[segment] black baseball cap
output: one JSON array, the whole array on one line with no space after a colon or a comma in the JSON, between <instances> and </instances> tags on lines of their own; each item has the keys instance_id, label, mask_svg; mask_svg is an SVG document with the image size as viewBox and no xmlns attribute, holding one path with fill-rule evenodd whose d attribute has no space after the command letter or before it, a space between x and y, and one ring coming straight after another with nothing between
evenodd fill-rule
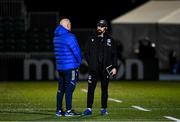
<instances>
[{"instance_id":1,"label":"black baseball cap","mask_svg":"<svg viewBox=\"0 0 180 122\"><path fill-rule=\"evenodd\" d=\"M105 20L99 20L97 24L97 26L103 27L107 27L108 25L107 26L107 21Z\"/></svg>"}]
</instances>

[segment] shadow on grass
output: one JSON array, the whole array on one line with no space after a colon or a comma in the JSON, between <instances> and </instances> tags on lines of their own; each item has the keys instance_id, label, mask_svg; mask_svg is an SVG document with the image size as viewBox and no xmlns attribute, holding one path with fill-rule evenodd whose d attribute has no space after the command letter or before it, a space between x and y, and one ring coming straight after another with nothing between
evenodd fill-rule
<instances>
[{"instance_id":1,"label":"shadow on grass","mask_svg":"<svg viewBox=\"0 0 180 122\"><path fill-rule=\"evenodd\" d=\"M50 117L52 118L48 117L50 118L45 117L47 118L34 119L34 121L46 121L44 120L48 121L46 120L57 121L61 120L64 121L85 121L92 120L96 120L97 117L101 115L95 115L85 116L79 115L81 116L76 116L66 117L64 116L58 117L54 115L55 116Z\"/></svg>"},{"instance_id":2,"label":"shadow on grass","mask_svg":"<svg viewBox=\"0 0 180 122\"><path fill-rule=\"evenodd\" d=\"M88 116L86 116L80 115L83 113L73 110L73 113L74 111L77 115L78 113L78 115L67 117L64 116L64 115L60 117L57 117L54 112L53 110L53 113L55 114L51 114L52 116L51 117L47 117L38 119L34 119L34 121L44 121L47 120L45 121L50 120L53 121L51 120L56 121L62 120L65 121L81 121L90 120L94 120L95 118L95 121L97 117L101 115L96 114Z\"/></svg>"},{"instance_id":3,"label":"shadow on grass","mask_svg":"<svg viewBox=\"0 0 180 122\"><path fill-rule=\"evenodd\" d=\"M2 121L13 121L11 120L16 121L29 121L27 120L32 121L37 119L34 118L39 118L39 120L44 119L42 120L49 119L53 118L53 114L49 113L50 112L44 113L46 111L42 112L37 112L33 111L35 112L29 111L30 112L25 111L27 112L23 111L0 111L1 115L2 113L5 114L3 113L8 114L9 114L6 119ZM11 118L14 113L15 115L14 114L15 118L13 118L15 119ZM16 114L19 114L20 116L19 118ZM35 116L34 117L30 116L31 115ZM29 114L29 117L26 117L28 116ZM26 115L27 115L27 116L23 116ZM1 118L0 120L1 122Z\"/></svg>"},{"instance_id":4,"label":"shadow on grass","mask_svg":"<svg viewBox=\"0 0 180 122\"><path fill-rule=\"evenodd\" d=\"M8 113L6 114L10 113L9 114L13 113L20 114L31 114L44 115L53 115L49 113L37 112L33 112L29 111L31 112L18 111L0 111L2 113Z\"/></svg>"},{"instance_id":5,"label":"shadow on grass","mask_svg":"<svg viewBox=\"0 0 180 122\"><path fill-rule=\"evenodd\" d=\"M76 116L66 117L64 116L58 117L55 115L55 111L51 111L47 110L42 112L36 111L38 112L34 111L33 112L31 111L12 111L0 110L0 113L10 114L19 114L22 116L20 117L18 119L16 115L14 116L16 116L15 120L20 121L29 121L27 120L32 121L49 121L47 120L56 121L62 120L65 121L81 121L96 120L98 116L102 116L98 114L96 114L88 116L81 116L83 115ZM23 116L24 115L34 115L34 117L31 116L27 117L28 116L24 117ZM10 121L8 119L8 118L8 116L6 120ZM9 119L12 120L12 119L13 118Z\"/></svg>"}]
</instances>

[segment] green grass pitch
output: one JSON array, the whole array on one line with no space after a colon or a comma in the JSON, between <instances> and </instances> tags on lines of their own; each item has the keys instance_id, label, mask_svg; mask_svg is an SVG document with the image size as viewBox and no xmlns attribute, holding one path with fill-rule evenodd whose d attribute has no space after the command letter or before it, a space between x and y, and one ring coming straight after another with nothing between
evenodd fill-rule
<instances>
[{"instance_id":1,"label":"green grass pitch","mask_svg":"<svg viewBox=\"0 0 180 122\"><path fill-rule=\"evenodd\" d=\"M55 117L56 100L57 82L40 82L36 81L30 82L6 82L0 82L0 121L56 121L172 121L163 116L170 116L175 118L180 119L180 81L117 81L111 81L109 84L109 98L120 100L123 102L108 101L108 109L109 115L105 116L100 116L101 100L101 95L100 84L98 83L96 88L93 109L93 115L86 117L81 116L69 117ZM78 82L73 96L73 109L79 112L83 112L86 107L86 99L87 93L83 92L82 89L87 89L87 82ZM149 110L151 111L142 111L134 108L131 106L139 106Z\"/></svg>"}]
</instances>

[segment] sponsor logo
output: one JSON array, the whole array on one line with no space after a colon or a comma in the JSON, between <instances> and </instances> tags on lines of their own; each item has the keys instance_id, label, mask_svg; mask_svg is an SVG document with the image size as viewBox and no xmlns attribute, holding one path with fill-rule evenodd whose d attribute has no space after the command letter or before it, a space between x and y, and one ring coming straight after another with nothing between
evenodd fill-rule
<instances>
[{"instance_id":1,"label":"sponsor logo","mask_svg":"<svg viewBox=\"0 0 180 122\"><path fill-rule=\"evenodd\" d=\"M43 66L46 66L48 70L47 73L48 79L46 80L55 80L53 79L58 78L58 74L55 70L54 66L54 62L50 60L46 59L39 60L33 59L25 59L24 62L24 80L30 80L30 71L33 65L35 68L35 79L38 80L42 80L42 72ZM130 80L133 79L133 74L137 73L136 74L136 79L141 80L144 78L144 67L142 61L138 59L126 59L124 63L122 61L118 60L118 63L120 66L117 73L116 78L117 79L122 79L124 76L124 79ZM87 80L88 78L88 82L91 82L91 77L92 76L88 75L88 72L84 73L84 71L82 74L80 70L79 71L79 79L82 80ZM85 65L87 68L87 63L84 59L82 62L82 65ZM76 74L72 72L72 79L74 79L75 75ZM136 67L136 70L134 71L133 72L133 67Z\"/></svg>"},{"instance_id":2,"label":"sponsor logo","mask_svg":"<svg viewBox=\"0 0 180 122\"><path fill-rule=\"evenodd\" d=\"M107 39L107 45L110 46L111 46L111 39Z\"/></svg>"}]
</instances>

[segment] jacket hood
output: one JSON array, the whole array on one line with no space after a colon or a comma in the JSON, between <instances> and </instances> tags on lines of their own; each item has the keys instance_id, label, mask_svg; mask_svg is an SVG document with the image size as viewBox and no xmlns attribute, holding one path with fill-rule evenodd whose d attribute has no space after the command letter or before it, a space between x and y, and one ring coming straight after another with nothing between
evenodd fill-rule
<instances>
[{"instance_id":1,"label":"jacket hood","mask_svg":"<svg viewBox=\"0 0 180 122\"><path fill-rule=\"evenodd\" d=\"M56 35L62 35L70 32L68 31L70 30L68 30L62 26L60 25L58 25L54 33Z\"/></svg>"}]
</instances>

